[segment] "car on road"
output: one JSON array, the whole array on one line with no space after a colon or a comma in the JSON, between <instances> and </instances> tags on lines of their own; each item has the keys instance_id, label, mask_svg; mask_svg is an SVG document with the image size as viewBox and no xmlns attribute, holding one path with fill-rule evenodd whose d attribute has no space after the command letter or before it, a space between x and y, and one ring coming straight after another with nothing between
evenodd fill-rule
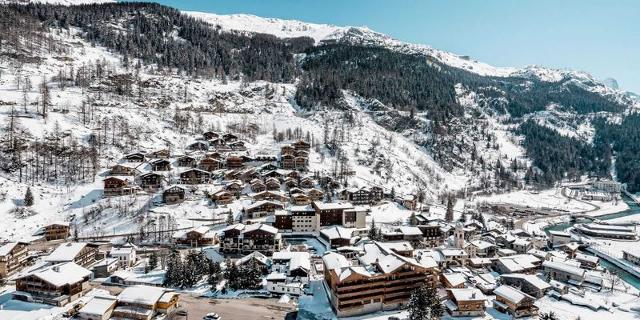
<instances>
[{"instance_id":1,"label":"car on road","mask_svg":"<svg viewBox=\"0 0 640 320\"><path fill-rule=\"evenodd\" d=\"M203 320L220 320L222 319L218 314L214 313L209 313L203 317Z\"/></svg>"}]
</instances>

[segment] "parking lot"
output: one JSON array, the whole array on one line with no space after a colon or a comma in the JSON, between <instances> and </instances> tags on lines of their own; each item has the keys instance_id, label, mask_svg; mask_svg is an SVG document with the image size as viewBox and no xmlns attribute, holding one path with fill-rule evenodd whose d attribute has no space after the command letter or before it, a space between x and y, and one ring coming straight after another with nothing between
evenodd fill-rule
<instances>
[{"instance_id":1,"label":"parking lot","mask_svg":"<svg viewBox=\"0 0 640 320\"><path fill-rule=\"evenodd\" d=\"M208 313L214 312L220 315L223 320L230 320L236 319L247 320L286 319L287 315L295 310L294 306L290 304L279 304L276 299L242 298L244 299L215 299L195 297L186 294L182 294L180 298L181 309L188 310L188 316L174 316L173 319L180 320L199 320ZM295 316L292 313L289 317Z\"/></svg>"}]
</instances>

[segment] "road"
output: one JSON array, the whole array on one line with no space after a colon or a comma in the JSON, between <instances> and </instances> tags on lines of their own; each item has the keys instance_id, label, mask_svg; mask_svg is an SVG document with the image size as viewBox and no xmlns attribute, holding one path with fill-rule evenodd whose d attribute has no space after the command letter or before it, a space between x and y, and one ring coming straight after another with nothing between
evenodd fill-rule
<instances>
[{"instance_id":1,"label":"road","mask_svg":"<svg viewBox=\"0 0 640 320\"><path fill-rule=\"evenodd\" d=\"M199 320L208 313L214 312L220 315L223 320L234 320L236 319L245 320L286 319L288 314L295 311L295 307L290 304L279 304L276 299L262 299L254 298L232 299L216 299L195 297L187 294L180 295L180 308L188 311L188 316L184 317L180 316L174 316L173 319L180 320Z\"/></svg>"}]
</instances>

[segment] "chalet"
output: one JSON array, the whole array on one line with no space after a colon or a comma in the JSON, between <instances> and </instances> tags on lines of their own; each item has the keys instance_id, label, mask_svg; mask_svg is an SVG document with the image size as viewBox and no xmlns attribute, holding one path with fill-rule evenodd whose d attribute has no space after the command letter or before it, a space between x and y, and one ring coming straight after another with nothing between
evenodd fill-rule
<instances>
[{"instance_id":1,"label":"chalet","mask_svg":"<svg viewBox=\"0 0 640 320\"><path fill-rule=\"evenodd\" d=\"M300 188L296 187L292 187L294 188L290 188L288 191L290 195L299 194L305 194L305 191Z\"/></svg>"},{"instance_id":2,"label":"chalet","mask_svg":"<svg viewBox=\"0 0 640 320\"><path fill-rule=\"evenodd\" d=\"M262 165L257 169L262 173L267 172L274 171L278 169L278 166L275 164L271 162L269 163L267 163Z\"/></svg>"},{"instance_id":3,"label":"chalet","mask_svg":"<svg viewBox=\"0 0 640 320\"><path fill-rule=\"evenodd\" d=\"M537 298L542 298L551 287L551 285L542 279L535 275L525 274L519 274L505 274L500 276L501 281L503 284L511 286L517 288L527 294Z\"/></svg>"},{"instance_id":4,"label":"chalet","mask_svg":"<svg viewBox=\"0 0 640 320\"><path fill-rule=\"evenodd\" d=\"M209 146L207 142L201 141L196 141L188 145L187 146L187 150L196 151L205 151L209 149Z\"/></svg>"},{"instance_id":5,"label":"chalet","mask_svg":"<svg viewBox=\"0 0 640 320\"><path fill-rule=\"evenodd\" d=\"M224 139L220 138L210 139L210 144L213 148L218 149L220 149L226 147L226 143Z\"/></svg>"},{"instance_id":6,"label":"chalet","mask_svg":"<svg viewBox=\"0 0 640 320\"><path fill-rule=\"evenodd\" d=\"M227 168L242 168L244 165L243 160L240 156L234 155L230 155L225 159Z\"/></svg>"},{"instance_id":7,"label":"chalet","mask_svg":"<svg viewBox=\"0 0 640 320\"><path fill-rule=\"evenodd\" d=\"M16 280L16 290L13 294L14 299L59 306L64 306L76 300L82 296L90 289L89 282L92 272L73 262L67 262L58 264L49 265L33 270L26 274L19 276Z\"/></svg>"},{"instance_id":8,"label":"chalet","mask_svg":"<svg viewBox=\"0 0 640 320\"><path fill-rule=\"evenodd\" d=\"M501 274L516 273L525 273L529 274L534 272L540 268L541 260L534 256L529 254L522 254L518 255L514 255L502 257L499 258L494 261L492 267L494 270Z\"/></svg>"},{"instance_id":9,"label":"chalet","mask_svg":"<svg viewBox=\"0 0 640 320\"><path fill-rule=\"evenodd\" d=\"M324 193L318 189L312 188L307 191L307 195L311 200L312 201L322 201L324 197Z\"/></svg>"},{"instance_id":10,"label":"chalet","mask_svg":"<svg viewBox=\"0 0 640 320\"><path fill-rule=\"evenodd\" d=\"M230 133L227 133L222 136L222 138L228 143L235 142L239 140L238 136Z\"/></svg>"},{"instance_id":11,"label":"chalet","mask_svg":"<svg viewBox=\"0 0 640 320\"><path fill-rule=\"evenodd\" d=\"M508 285L502 285L495 289L494 292L496 298L494 302L494 308L501 312L510 314L513 318L526 317L534 317L538 315L538 307L534 305L536 298Z\"/></svg>"},{"instance_id":12,"label":"chalet","mask_svg":"<svg viewBox=\"0 0 640 320\"><path fill-rule=\"evenodd\" d=\"M140 163L145 162L145 155L142 153L141 153L137 152L139 153L134 153L128 154L123 157L123 160L129 162L135 162Z\"/></svg>"},{"instance_id":13,"label":"chalet","mask_svg":"<svg viewBox=\"0 0 640 320\"><path fill-rule=\"evenodd\" d=\"M297 179L289 177L285 179L284 183L286 188L289 189L297 187L298 185Z\"/></svg>"},{"instance_id":14,"label":"chalet","mask_svg":"<svg viewBox=\"0 0 640 320\"><path fill-rule=\"evenodd\" d=\"M224 189L229 192L233 193L234 195L239 196L243 190L244 188L242 181L238 180L228 181L224 186Z\"/></svg>"},{"instance_id":15,"label":"chalet","mask_svg":"<svg viewBox=\"0 0 640 320\"><path fill-rule=\"evenodd\" d=\"M413 195L407 195L398 199L398 202L404 207L409 210L416 210L417 206L417 198Z\"/></svg>"},{"instance_id":16,"label":"chalet","mask_svg":"<svg viewBox=\"0 0 640 320\"><path fill-rule=\"evenodd\" d=\"M262 217L271 214L273 214L277 210L285 208L281 203L277 202L269 201L258 201L244 208L243 211L246 217L251 219L256 218Z\"/></svg>"},{"instance_id":17,"label":"chalet","mask_svg":"<svg viewBox=\"0 0 640 320\"><path fill-rule=\"evenodd\" d=\"M289 199L285 194L279 191L263 191L251 195L251 196L254 201L269 200L284 202L287 202Z\"/></svg>"},{"instance_id":18,"label":"chalet","mask_svg":"<svg viewBox=\"0 0 640 320\"><path fill-rule=\"evenodd\" d=\"M542 265L546 273L550 278L558 281L565 282L578 285L582 284L585 278L586 270L576 266L562 262L554 261L544 261Z\"/></svg>"},{"instance_id":19,"label":"chalet","mask_svg":"<svg viewBox=\"0 0 640 320\"><path fill-rule=\"evenodd\" d=\"M203 133L203 137L207 140L211 140L216 139L220 137L220 134L216 132L212 131L208 131Z\"/></svg>"},{"instance_id":20,"label":"chalet","mask_svg":"<svg viewBox=\"0 0 640 320\"><path fill-rule=\"evenodd\" d=\"M465 288L465 284L466 280L465 276L461 273L443 273L440 278L442 283L445 288L450 289L461 289Z\"/></svg>"},{"instance_id":21,"label":"chalet","mask_svg":"<svg viewBox=\"0 0 640 320\"><path fill-rule=\"evenodd\" d=\"M382 239L386 241L406 241L415 244L417 244L421 242L423 238L422 231L417 227L405 226L390 228L381 230Z\"/></svg>"},{"instance_id":22,"label":"chalet","mask_svg":"<svg viewBox=\"0 0 640 320\"><path fill-rule=\"evenodd\" d=\"M255 193L262 192L266 190L266 186L263 181L258 179L255 179L250 182L251 187L251 191Z\"/></svg>"},{"instance_id":23,"label":"chalet","mask_svg":"<svg viewBox=\"0 0 640 320\"><path fill-rule=\"evenodd\" d=\"M307 168L308 164L308 157L302 156L296 156L294 160L294 169L301 170L303 170Z\"/></svg>"},{"instance_id":24,"label":"chalet","mask_svg":"<svg viewBox=\"0 0 640 320\"><path fill-rule=\"evenodd\" d=\"M382 199L382 189L378 187L363 187L361 188L356 188L344 189L341 193L341 199L346 200L350 202L355 205L368 204L374 204Z\"/></svg>"},{"instance_id":25,"label":"chalet","mask_svg":"<svg viewBox=\"0 0 640 320\"><path fill-rule=\"evenodd\" d=\"M112 318L121 319L149 320L153 318L158 314L168 315L174 312L178 305L179 298L179 294L163 288L149 286L138 285L125 288L118 296L116 306L112 314Z\"/></svg>"},{"instance_id":26,"label":"chalet","mask_svg":"<svg viewBox=\"0 0 640 320\"><path fill-rule=\"evenodd\" d=\"M0 246L0 279L5 279L9 276L22 269L27 263L27 256L29 243L23 242L11 242Z\"/></svg>"},{"instance_id":27,"label":"chalet","mask_svg":"<svg viewBox=\"0 0 640 320\"><path fill-rule=\"evenodd\" d=\"M295 194L291 196L291 200L292 204L297 205L306 205L311 203L312 201L310 197L305 194L301 193L297 194Z\"/></svg>"},{"instance_id":28,"label":"chalet","mask_svg":"<svg viewBox=\"0 0 640 320\"><path fill-rule=\"evenodd\" d=\"M227 180L236 180L240 181L241 173L242 175L242 170L240 169L229 169L224 172L224 178Z\"/></svg>"},{"instance_id":29,"label":"chalet","mask_svg":"<svg viewBox=\"0 0 640 320\"><path fill-rule=\"evenodd\" d=\"M242 180L244 182L250 181L256 178L260 177L260 176L256 170L254 169L256 168L248 168L242 170L239 179Z\"/></svg>"},{"instance_id":30,"label":"chalet","mask_svg":"<svg viewBox=\"0 0 640 320\"><path fill-rule=\"evenodd\" d=\"M205 157L215 159L222 160L223 158L222 154L220 152L214 151L215 152L210 152L205 154Z\"/></svg>"},{"instance_id":31,"label":"chalet","mask_svg":"<svg viewBox=\"0 0 640 320\"><path fill-rule=\"evenodd\" d=\"M229 147L234 151L242 151L246 150L245 142L243 141L236 141L228 144Z\"/></svg>"},{"instance_id":32,"label":"chalet","mask_svg":"<svg viewBox=\"0 0 640 320\"><path fill-rule=\"evenodd\" d=\"M194 157L186 155L185 155L177 158L177 165L180 167L196 167L197 163L197 159Z\"/></svg>"},{"instance_id":33,"label":"chalet","mask_svg":"<svg viewBox=\"0 0 640 320\"><path fill-rule=\"evenodd\" d=\"M495 256L496 252L496 246L489 242L482 240L474 240L470 241L465 249L470 255L471 258L480 257L491 257Z\"/></svg>"},{"instance_id":34,"label":"chalet","mask_svg":"<svg viewBox=\"0 0 640 320\"><path fill-rule=\"evenodd\" d=\"M54 250L48 256L44 257L44 261L54 264L68 262L73 262L83 267L88 267L96 261L96 256L98 253L99 246L95 244L74 242L67 242L61 244Z\"/></svg>"},{"instance_id":35,"label":"chalet","mask_svg":"<svg viewBox=\"0 0 640 320\"><path fill-rule=\"evenodd\" d=\"M288 154L293 155L295 151L295 148L293 146L289 145L285 145L281 147L281 154L284 155Z\"/></svg>"},{"instance_id":36,"label":"chalet","mask_svg":"<svg viewBox=\"0 0 640 320\"><path fill-rule=\"evenodd\" d=\"M162 184L165 179L163 175L154 172L151 172L140 175L140 185L143 189L148 190L157 190L162 187Z\"/></svg>"},{"instance_id":37,"label":"chalet","mask_svg":"<svg viewBox=\"0 0 640 320\"><path fill-rule=\"evenodd\" d=\"M297 151L300 150L307 151L309 150L311 146L310 143L307 142L303 140L299 140L291 144L291 146Z\"/></svg>"},{"instance_id":38,"label":"chalet","mask_svg":"<svg viewBox=\"0 0 640 320\"><path fill-rule=\"evenodd\" d=\"M282 239L276 228L263 224L256 223L247 225L239 224L229 226L222 230L222 243L221 245L223 253L246 253L258 251L267 255L271 255L272 253L280 250L282 246Z\"/></svg>"},{"instance_id":39,"label":"chalet","mask_svg":"<svg viewBox=\"0 0 640 320\"><path fill-rule=\"evenodd\" d=\"M194 247L207 246L215 244L216 237L215 232L211 231L209 227L205 226L199 227L184 231L178 231L173 237L175 243L185 246Z\"/></svg>"},{"instance_id":40,"label":"chalet","mask_svg":"<svg viewBox=\"0 0 640 320\"><path fill-rule=\"evenodd\" d=\"M149 155L149 157L154 158L165 159L169 159L171 156L171 152L167 149L161 149L151 152Z\"/></svg>"},{"instance_id":41,"label":"chalet","mask_svg":"<svg viewBox=\"0 0 640 320\"><path fill-rule=\"evenodd\" d=\"M114 296L98 295L100 296L95 296L82 307L78 312L76 316L78 320L106 320L110 319L117 302L116 297Z\"/></svg>"},{"instance_id":42,"label":"chalet","mask_svg":"<svg viewBox=\"0 0 640 320\"><path fill-rule=\"evenodd\" d=\"M330 245L329 246L332 250L340 247L346 247L351 245L353 236L355 229L351 228L345 228L341 226L334 226L326 228L320 230L320 238Z\"/></svg>"},{"instance_id":43,"label":"chalet","mask_svg":"<svg viewBox=\"0 0 640 320\"><path fill-rule=\"evenodd\" d=\"M445 308L450 315L454 317L477 317L485 315L485 304L486 298L480 290L475 288L466 288L464 289L449 289L447 292L447 299L444 304Z\"/></svg>"},{"instance_id":44,"label":"chalet","mask_svg":"<svg viewBox=\"0 0 640 320\"><path fill-rule=\"evenodd\" d=\"M133 194L135 191L135 187L131 183L132 180L131 177L119 176L111 176L103 179L104 187L104 196L116 196L120 195Z\"/></svg>"},{"instance_id":45,"label":"chalet","mask_svg":"<svg viewBox=\"0 0 640 320\"><path fill-rule=\"evenodd\" d=\"M151 166L151 170L156 171L170 171L171 169L171 164L169 160L165 159L154 159L149 162L150 166Z\"/></svg>"},{"instance_id":46,"label":"chalet","mask_svg":"<svg viewBox=\"0 0 640 320\"><path fill-rule=\"evenodd\" d=\"M302 188L314 188L316 183L314 179L310 177L304 177L306 178L302 178L299 185Z\"/></svg>"},{"instance_id":47,"label":"chalet","mask_svg":"<svg viewBox=\"0 0 640 320\"><path fill-rule=\"evenodd\" d=\"M210 194L210 199L213 201L218 205L224 205L232 203L235 199L236 199L234 194L228 191L224 190L220 190Z\"/></svg>"},{"instance_id":48,"label":"chalet","mask_svg":"<svg viewBox=\"0 0 640 320\"><path fill-rule=\"evenodd\" d=\"M205 157L199 161L198 168L202 169L203 170L211 172L222 168L223 164L221 160L213 158Z\"/></svg>"},{"instance_id":49,"label":"chalet","mask_svg":"<svg viewBox=\"0 0 640 320\"><path fill-rule=\"evenodd\" d=\"M174 185L164 189L162 196L163 203L168 204L172 204L181 203L185 200L185 196L186 190L183 186Z\"/></svg>"},{"instance_id":50,"label":"chalet","mask_svg":"<svg viewBox=\"0 0 640 320\"><path fill-rule=\"evenodd\" d=\"M132 176L136 175L140 173L140 170L137 168L141 165L138 163L121 163L115 165L111 167L109 173L112 175L128 176Z\"/></svg>"},{"instance_id":51,"label":"chalet","mask_svg":"<svg viewBox=\"0 0 640 320\"><path fill-rule=\"evenodd\" d=\"M266 286L267 290L273 293L281 294L300 295L304 294L303 287L309 282L310 262L310 255L308 252L288 251L280 251L273 254L271 267L272 273L267 276L267 282Z\"/></svg>"},{"instance_id":52,"label":"chalet","mask_svg":"<svg viewBox=\"0 0 640 320\"><path fill-rule=\"evenodd\" d=\"M291 170L295 170L296 168L296 157L292 154L282 154L280 158L280 164L281 168Z\"/></svg>"},{"instance_id":53,"label":"chalet","mask_svg":"<svg viewBox=\"0 0 640 320\"><path fill-rule=\"evenodd\" d=\"M284 174L279 170L271 170L263 173L262 172L262 177L266 179L269 178L276 178L277 180L283 178L284 176Z\"/></svg>"},{"instance_id":54,"label":"chalet","mask_svg":"<svg viewBox=\"0 0 640 320\"><path fill-rule=\"evenodd\" d=\"M267 190L272 190L270 191L276 190L280 190L281 188L280 182L275 178L267 178L265 182L265 183Z\"/></svg>"},{"instance_id":55,"label":"chalet","mask_svg":"<svg viewBox=\"0 0 640 320\"><path fill-rule=\"evenodd\" d=\"M260 269L263 275L266 275L271 264L271 260L263 254L258 251L254 251L235 261L236 266L248 266L254 264Z\"/></svg>"},{"instance_id":56,"label":"chalet","mask_svg":"<svg viewBox=\"0 0 640 320\"><path fill-rule=\"evenodd\" d=\"M181 184L201 184L208 183L210 179L211 175L209 172L202 170L193 168L195 169L189 169L180 173L180 180Z\"/></svg>"},{"instance_id":57,"label":"chalet","mask_svg":"<svg viewBox=\"0 0 640 320\"><path fill-rule=\"evenodd\" d=\"M58 222L52 223L47 225L43 227L43 233L45 240L50 241L55 240L59 240L68 238L70 234L70 226L68 222Z\"/></svg>"},{"instance_id":58,"label":"chalet","mask_svg":"<svg viewBox=\"0 0 640 320\"><path fill-rule=\"evenodd\" d=\"M411 293L414 289L424 285L435 287L437 283L437 264L432 258L426 257L419 261L401 256L387 250L377 242L362 244L362 253L353 260L339 253L329 252L323 255L323 272L330 303L338 317L347 317L403 307L408 303Z\"/></svg>"}]
</instances>

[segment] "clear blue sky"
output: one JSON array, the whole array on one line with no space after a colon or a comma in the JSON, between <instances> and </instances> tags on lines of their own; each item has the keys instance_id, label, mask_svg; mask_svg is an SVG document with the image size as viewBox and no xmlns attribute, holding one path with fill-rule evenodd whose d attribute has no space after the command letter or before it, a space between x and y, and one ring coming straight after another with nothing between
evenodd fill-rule
<instances>
[{"instance_id":1,"label":"clear blue sky","mask_svg":"<svg viewBox=\"0 0 640 320\"><path fill-rule=\"evenodd\" d=\"M436 48L474 57L478 60L499 66L523 66L534 64L557 68L566 68L590 72L598 78L614 77L623 89L640 93L640 0L401 0L197 0L159 0L157 2L181 9L227 14L236 13L248 13L266 17L282 18L340 25L365 26L404 41L431 45Z\"/></svg>"}]
</instances>

